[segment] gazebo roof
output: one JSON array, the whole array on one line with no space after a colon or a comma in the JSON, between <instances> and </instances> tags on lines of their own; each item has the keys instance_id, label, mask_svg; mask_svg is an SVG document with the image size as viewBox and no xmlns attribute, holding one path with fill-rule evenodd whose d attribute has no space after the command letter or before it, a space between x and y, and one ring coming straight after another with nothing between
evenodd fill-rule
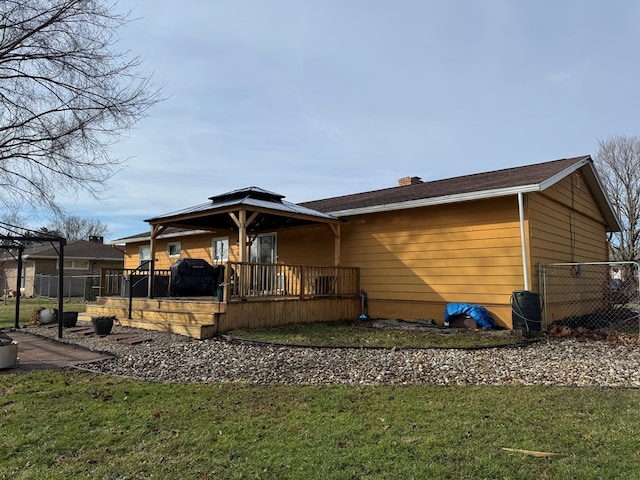
<instances>
[{"instance_id":1,"label":"gazebo roof","mask_svg":"<svg viewBox=\"0 0 640 480\"><path fill-rule=\"evenodd\" d=\"M213 230L220 229L235 229L236 225L230 214L239 210L259 213L246 230L252 233L288 227L319 223L335 224L341 222L337 217L286 201L282 195L256 187L247 187L210 197L208 202L144 220L153 225L161 225L165 227L176 227L180 228Z\"/></svg>"}]
</instances>

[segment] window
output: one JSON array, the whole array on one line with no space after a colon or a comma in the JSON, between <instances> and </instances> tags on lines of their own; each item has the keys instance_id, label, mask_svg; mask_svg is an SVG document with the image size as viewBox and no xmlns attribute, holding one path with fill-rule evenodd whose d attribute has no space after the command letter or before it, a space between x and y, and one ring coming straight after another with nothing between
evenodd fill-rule
<instances>
[{"instance_id":1,"label":"window","mask_svg":"<svg viewBox=\"0 0 640 480\"><path fill-rule=\"evenodd\" d=\"M181 250L181 243L179 242L171 242L173 243L169 243L168 242L167 251L169 257L175 257L180 256Z\"/></svg>"},{"instance_id":2,"label":"window","mask_svg":"<svg viewBox=\"0 0 640 480\"><path fill-rule=\"evenodd\" d=\"M88 270L90 265L88 260L64 260L64 269L84 270Z\"/></svg>"},{"instance_id":3,"label":"window","mask_svg":"<svg viewBox=\"0 0 640 480\"><path fill-rule=\"evenodd\" d=\"M212 260L214 264L223 262L227 262L229 258L229 241L228 237L221 237L212 239Z\"/></svg>"},{"instance_id":4,"label":"window","mask_svg":"<svg viewBox=\"0 0 640 480\"><path fill-rule=\"evenodd\" d=\"M151 259L151 257L150 246L146 245L147 246L140 246L139 251L139 267L140 265L142 270L146 270L149 269L149 263Z\"/></svg>"},{"instance_id":5,"label":"window","mask_svg":"<svg viewBox=\"0 0 640 480\"><path fill-rule=\"evenodd\" d=\"M25 264L23 264L21 276L21 288L25 288L26 286L27 267L29 262L25 262Z\"/></svg>"}]
</instances>

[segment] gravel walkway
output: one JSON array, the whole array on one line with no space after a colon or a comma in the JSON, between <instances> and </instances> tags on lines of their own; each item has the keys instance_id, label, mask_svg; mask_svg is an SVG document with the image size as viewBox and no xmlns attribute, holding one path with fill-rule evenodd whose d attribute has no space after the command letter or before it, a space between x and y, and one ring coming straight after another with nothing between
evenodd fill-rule
<instances>
[{"instance_id":1,"label":"gravel walkway","mask_svg":"<svg viewBox=\"0 0 640 480\"><path fill-rule=\"evenodd\" d=\"M549 339L523 347L470 350L438 349L408 349L306 348L259 345L231 342L221 339L196 340L178 335L114 326L112 334L102 338L66 331L62 341L77 344L93 350L113 352L117 358L81 366L89 370L153 381L184 383L239 382L251 384L288 384L435 385L545 385L583 387L640 387L640 346L598 341L582 341L574 339ZM134 345L115 340L119 335L134 334L152 340ZM56 338L57 329L49 327L27 327L27 332Z\"/></svg>"}]
</instances>

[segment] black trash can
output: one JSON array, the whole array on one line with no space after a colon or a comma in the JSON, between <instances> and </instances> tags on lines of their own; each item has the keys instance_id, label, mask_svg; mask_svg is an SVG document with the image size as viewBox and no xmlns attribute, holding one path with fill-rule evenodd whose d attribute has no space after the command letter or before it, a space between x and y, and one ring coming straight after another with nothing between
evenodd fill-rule
<instances>
[{"instance_id":1,"label":"black trash can","mask_svg":"<svg viewBox=\"0 0 640 480\"><path fill-rule=\"evenodd\" d=\"M542 318L542 298L539 293L526 290L512 291L511 301L513 330L523 330L529 332L538 332L541 330Z\"/></svg>"}]
</instances>

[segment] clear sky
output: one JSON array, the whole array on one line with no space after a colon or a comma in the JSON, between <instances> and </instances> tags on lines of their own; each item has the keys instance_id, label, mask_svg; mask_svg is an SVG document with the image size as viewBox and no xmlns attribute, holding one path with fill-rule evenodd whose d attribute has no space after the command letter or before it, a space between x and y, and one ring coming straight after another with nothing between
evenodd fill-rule
<instances>
[{"instance_id":1,"label":"clear sky","mask_svg":"<svg viewBox=\"0 0 640 480\"><path fill-rule=\"evenodd\" d=\"M138 19L122 31L122 46L146 58L144 65L169 96L114 149L115 156L128 158L126 168L111 180L109 194L102 204L85 199L65 204L70 214L99 219L110 227L110 240L148 230L144 219L205 202L209 196L248 186L257 186L285 195L288 201L298 202L395 186L399 177L418 176L426 181L586 154L596 155L598 141L615 134L640 135L640 1L418 0L137 0L134 15ZM120 9L136 3L122 0Z\"/></svg>"}]
</instances>

